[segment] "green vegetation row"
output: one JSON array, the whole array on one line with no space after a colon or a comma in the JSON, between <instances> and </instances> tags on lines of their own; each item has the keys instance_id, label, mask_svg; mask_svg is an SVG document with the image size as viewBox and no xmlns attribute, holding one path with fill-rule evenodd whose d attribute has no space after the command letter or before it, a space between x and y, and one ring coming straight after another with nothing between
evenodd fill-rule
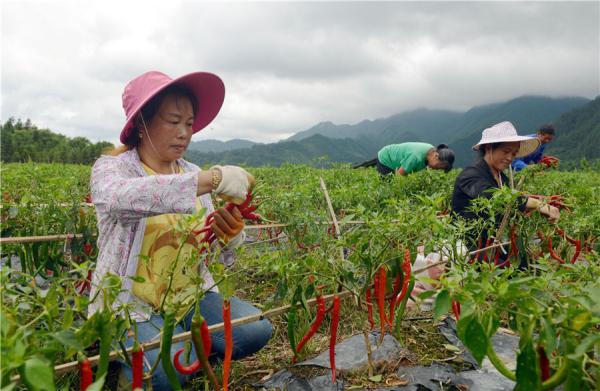
<instances>
[{"instance_id":1,"label":"green vegetation row","mask_svg":"<svg viewBox=\"0 0 600 391\"><path fill-rule=\"evenodd\" d=\"M352 291L359 300L344 302L343 322L359 330L368 326L364 299L376 276L387 281L383 289L391 293L394 278L406 279L404 256L407 249L414 256L417 245L424 245L426 253L443 249L452 253L467 229L485 229L495 222L482 221L479 226L468 227L446 215L456 171L447 174L430 170L382 181L374 169L351 170L347 165L335 165L331 170L298 165L285 165L280 168L252 168L258 183L255 193L258 212L270 220L290 224L279 232L261 232L262 239L283 234L278 242L239 248L237 264L229 270L210 262L221 292L233 293L269 308L289 304L284 334L291 346L283 360L315 354L314 345L293 351L317 314L303 304L309 298L338 292L340 288ZM599 166L568 172L530 168L519 174L515 180L525 177L524 191L536 194L561 194L571 211L564 211L558 224L567 234L588 244L575 264L560 264L549 254L547 240L537 240L537 233L554 238L555 252L564 259L571 259L575 249L536 213L525 217L514 208L509 217L511 231L515 232L519 251L508 268L497 268L490 264L473 266L469 257L453 253L453 263L435 290L423 293L421 300L436 294L434 312L437 318L447 313L454 302L460 303L458 335L479 363L487 356L503 375L516 381L518 390L548 390L562 383L565 390L594 389L600 375L596 357L600 340L596 327L600 322L600 272L597 237L600 220ZM26 271L18 274L2 268L2 340L3 384L17 372L26 377L34 370L53 380L52 365L97 353L95 342L107 348L106 335L116 336L122 342L131 321L108 310L88 318L86 312L87 296L77 293L77 284L93 267L96 249L85 246L94 240L89 234L82 240L52 248L29 245L3 245L2 254L18 253L25 261ZM89 166L30 164L5 164L2 175L4 197L2 212L3 227L12 228L11 235L56 233L62 228L95 230L94 210L79 207L88 192ZM490 340L499 327L506 327L518 333L520 340L516 372L506 368L494 353ZM505 188L476 204L491 215L503 214L507 204L516 203L517 193ZM336 215L342 223L342 235L336 238L329 224L313 224L331 220L319 178L324 179ZM121 282L111 275L102 284L107 300L115 297ZM390 331L398 336L405 309L401 303L391 320ZM190 291L169 296L167 308L172 311ZM540 346L548 360L549 377L542 379ZM78 386L75 377L59 377L56 382L68 388ZM31 282L40 273L47 283L45 288ZM108 341L111 349L120 350L118 341ZM194 217L185 220L180 229L184 232ZM363 220L361 225L343 224L350 220ZM524 270L515 267L520 263L527 265Z\"/></svg>"}]
</instances>

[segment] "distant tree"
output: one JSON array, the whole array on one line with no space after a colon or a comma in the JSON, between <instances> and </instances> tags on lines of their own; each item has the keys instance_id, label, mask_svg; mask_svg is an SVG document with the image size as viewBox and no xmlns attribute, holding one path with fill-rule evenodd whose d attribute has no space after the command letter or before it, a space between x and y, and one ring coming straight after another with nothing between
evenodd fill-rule
<instances>
[{"instance_id":1,"label":"distant tree","mask_svg":"<svg viewBox=\"0 0 600 391\"><path fill-rule=\"evenodd\" d=\"M54 162L88 164L93 163L106 148L113 147L111 143L105 142L93 143L83 137L69 138L46 129L38 129L29 118L24 122L11 116L0 128L0 140L1 144L0 159L4 162L23 162L27 161L44 162Z\"/></svg>"}]
</instances>

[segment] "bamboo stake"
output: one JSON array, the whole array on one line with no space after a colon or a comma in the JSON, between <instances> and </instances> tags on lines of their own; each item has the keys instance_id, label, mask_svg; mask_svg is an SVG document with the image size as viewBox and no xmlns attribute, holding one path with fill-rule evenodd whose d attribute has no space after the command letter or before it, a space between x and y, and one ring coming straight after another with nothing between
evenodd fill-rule
<instances>
[{"instance_id":1,"label":"bamboo stake","mask_svg":"<svg viewBox=\"0 0 600 391\"><path fill-rule=\"evenodd\" d=\"M330 215L332 219L336 234L336 238L340 239L341 233L340 228L333 208L328 192L326 186L322 177L319 177L320 181L321 187L324 193ZM344 251L341 246L339 250L340 252L340 258L343 262L344 258Z\"/></svg>"}]
</instances>

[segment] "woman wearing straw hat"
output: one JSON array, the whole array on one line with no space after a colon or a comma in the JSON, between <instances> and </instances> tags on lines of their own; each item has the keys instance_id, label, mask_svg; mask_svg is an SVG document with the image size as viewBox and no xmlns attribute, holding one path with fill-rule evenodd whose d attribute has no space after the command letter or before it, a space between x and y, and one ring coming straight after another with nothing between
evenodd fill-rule
<instances>
[{"instance_id":1,"label":"woman wearing straw hat","mask_svg":"<svg viewBox=\"0 0 600 391\"><path fill-rule=\"evenodd\" d=\"M197 72L174 79L160 72L153 71L142 74L128 83L121 98L127 119L119 137L123 145L108 155L100 157L93 166L91 180L92 200L96 207L99 234L98 241L99 253L93 277L89 308L90 315L101 309L104 301L99 287L104 276L110 273L121 277L121 291L113 307L129 304L131 317L136 321L140 343L158 338L163 320L159 311L167 295L180 293L183 298L195 279L202 278L205 295L200 304L200 311L209 325L222 322L222 297L205 265L193 256L197 241L190 237L183 244L176 227L182 215L191 214L204 208L204 218L214 210L210 193L238 204L243 201L254 180L250 174L237 166L215 166L205 171L182 159L192 135L204 128L217 116L224 99L224 85L219 77L211 73ZM224 208L217 210L212 228L222 244L211 249L222 263L228 266L233 262L233 249L244 241L244 224L239 210L235 207L231 213ZM238 359L258 351L268 342L272 332L271 324L265 320L233 328L233 358ZM230 299L232 319L257 314L260 310L234 297ZM187 311L192 303L180 306L175 334L189 330L193 310ZM152 379L154 389L171 389L160 364ZM223 333L212 333L212 353L222 358L224 354ZM151 364L157 360L158 350L146 351L146 357ZM131 380L131 369L125 366L123 373ZM171 353L182 347L183 343L175 343ZM129 338L126 344L130 347L134 342ZM196 360L193 351L190 360Z\"/></svg>"},{"instance_id":2,"label":"woman wearing straw hat","mask_svg":"<svg viewBox=\"0 0 600 391\"><path fill-rule=\"evenodd\" d=\"M538 148L540 141L536 138L518 135L512 123L505 121L483 130L481 140L472 148L479 152L481 159L473 165L466 168L457 176L452 197L452 208L454 213L469 221L488 217L471 210L471 202L480 197L490 198L493 194L489 190L501 187L507 183L509 178L502 172L508 168L515 158L529 155ZM519 211L536 210L553 222L558 220L560 213L558 209L532 198L524 198L519 204ZM474 234L467 238L469 247L473 249L478 242L485 243L488 237L487 232L483 232L478 241Z\"/></svg>"}]
</instances>

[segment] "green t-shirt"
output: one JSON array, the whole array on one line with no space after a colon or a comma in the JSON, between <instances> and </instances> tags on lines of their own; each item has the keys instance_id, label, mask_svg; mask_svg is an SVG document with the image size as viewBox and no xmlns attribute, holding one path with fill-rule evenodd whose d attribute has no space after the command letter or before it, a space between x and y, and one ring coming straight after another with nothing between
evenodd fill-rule
<instances>
[{"instance_id":1,"label":"green t-shirt","mask_svg":"<svg viewBox=\"0 0 600 391\"><path fill-rule=\"evenodd\" d=\"M378 152L378 160L384 165L391 169L396 170L402 167L406 173L412 173L424 169L426 166L426 159L427 153L431 148L435 148L431 144L418 142L408 142L404 143L387 145Z\"/></svg>"}]
</instances>

